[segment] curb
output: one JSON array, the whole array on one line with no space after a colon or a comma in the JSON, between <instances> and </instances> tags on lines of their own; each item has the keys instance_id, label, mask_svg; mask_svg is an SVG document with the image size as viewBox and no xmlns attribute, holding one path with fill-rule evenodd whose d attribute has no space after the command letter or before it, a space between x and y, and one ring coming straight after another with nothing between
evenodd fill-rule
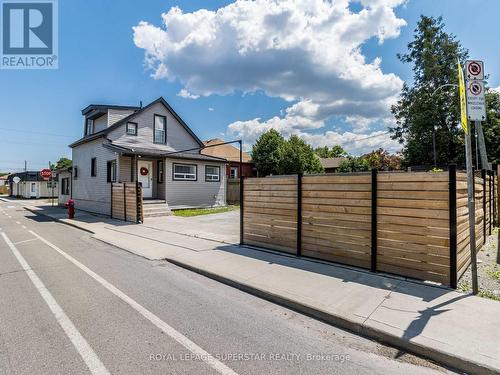
<instances>
[{"instance_id":1,"label":"curb","mask_svg":"<svg viewBox=\"0 0 500 375\"><path fill-rule=\"evenodd\" d=\"M171 258L165 258L166 261L180 267L199 274L258 297L280 305L329 324L346 330L365 337L406 351L420 356L451 368L471 374L486 375L498 374L498 369L458 356L454 356L446 352L428 347L414 342L408 341L378 329L372 328L338 315L329 313L303 303L298 302L271 292L263 290L205 270Z\"/></svg>"},{"instance_id":2,"label":"curb","mask_svg":"<svg viewBox=\"0 0 500 375\"><path fill-rule=\"evenodd\" d=\"M84 228L76 224L69 222L61 220L62 219L55 218L36 209L25 206L23 206L24 209L35 214L44 216L49 218L56 222L70 226L81 230L87 232L91 234L95 234L96 233L90 230L91 229Z\"/></svg>"}]
</instances>

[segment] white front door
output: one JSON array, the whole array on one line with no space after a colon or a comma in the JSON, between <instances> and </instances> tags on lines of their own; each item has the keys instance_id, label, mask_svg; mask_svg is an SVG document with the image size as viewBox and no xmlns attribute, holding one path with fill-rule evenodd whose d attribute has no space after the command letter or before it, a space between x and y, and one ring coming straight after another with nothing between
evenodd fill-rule
<instances>
[{"instance_id":1,"label":"white front door","mask_svg":"<svg viewBox=\"0 0 500 375\"><path fill-rule=\"evenodd\" d=\"M30 185L30 197L37 197L38 193L38 187L36 182L31 182Z\"/></svg>"},{"instance_id":2,"label":"white front door","mask_svg":"<svg viewBox=\"0 0 500 375\"><path fill-rule=\"evenodd\" d=\"M152 168L153 166L152 161L138 161L138 182L142 184L143 196L145 198L152 198L153 194L153 172Z\"/></svg>"}]
</instances>

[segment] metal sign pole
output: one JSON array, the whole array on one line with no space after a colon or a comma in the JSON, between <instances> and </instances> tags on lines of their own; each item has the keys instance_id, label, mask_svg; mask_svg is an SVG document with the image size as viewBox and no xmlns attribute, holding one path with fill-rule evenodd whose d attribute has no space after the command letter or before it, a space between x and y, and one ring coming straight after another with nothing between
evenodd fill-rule
<instances>
[{"instance_id":1,"label":"metal sign pole","mask_svg":"<svg viewBox=\"0 0 500 375\"><path fill-rule=\"evenodd\" d=\"M465 134L466 146L466 156L467 178L468 200L468 208L470 245L471 259L472 284L473 294L478 294L477 262L476 257L476 245L475 222L475 207L474 176L472 168L472 154L471 139L470 132Z\"/></svg>"},{"instance_id":2,"label":"metal sign pole","mask_svg":"<svg viewBox=\"0 0 500 375\"><path fill-rule=\"evenodd\" d=\"M458 67L459 88L461 124L465 135L466 157L467 182L468 200L469 235L470 245L471 268L472 278L472 287L474 295L478 293L477 264L476 255L475 217L475 192L474 181L475 177L473 171L471 135L471 127L467 119L468 111L465 84L463 71L459 59L457 59ZM470 77L470 73L479 71L475 68L470 70L469 66L471 63L467 62L468 79Z\"/></svg>"},{"instance_id":3,"label":"metal sign pole","mask_svg":"<svg viewBox=\"0 0 500 375\"><path fill-rule=\"evenodd\" d=\"M477 134L479 146L479 150L481 161L481 165L482 169L490 170L489 166L486 149L485 141L482 126L482 122L480 121L475 121L475 127L477 130Z\"/></svg>"}]
</instances>

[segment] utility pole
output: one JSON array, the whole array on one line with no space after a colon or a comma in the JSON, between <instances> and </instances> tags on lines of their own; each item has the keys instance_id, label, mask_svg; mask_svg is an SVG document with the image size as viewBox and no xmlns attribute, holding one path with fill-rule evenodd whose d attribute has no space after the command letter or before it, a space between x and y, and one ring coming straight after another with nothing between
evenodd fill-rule
<instances>
[{"instance_id":1,"label":"utility pole","mask_svg":"<svg viewBox=\"0 0 500 375\"><path fill-rule=\"evenodd\" d=\"M437 162L436 145L436 127L437 126L433 125L433 134L432 132L433 138L433 150L434 164L434 168L438 167L437 166Z\"/></svg>"},{"instance_id":2,"label":"utility pole","mask_svg":"<svg viewBox=\"0 0 500 375\"><path fill-rule=\"evenodd\" d=\"M483 169L490 170L488 161L487 154L482 125L481 121L475 121L474 123L477 130L477 140L479 144L479 149L481 161L481 168Z\"/></svg>"},{"instance_id":3,"label":"utility pole","mask_svg":"<svg viewBox=\"0 0 500 375\"><path fill-rule=\"evenodd\" d=\"M28 171L27 170L27 162L25 159L24 164L24 172Z\"/></svg>"}]
</instances>

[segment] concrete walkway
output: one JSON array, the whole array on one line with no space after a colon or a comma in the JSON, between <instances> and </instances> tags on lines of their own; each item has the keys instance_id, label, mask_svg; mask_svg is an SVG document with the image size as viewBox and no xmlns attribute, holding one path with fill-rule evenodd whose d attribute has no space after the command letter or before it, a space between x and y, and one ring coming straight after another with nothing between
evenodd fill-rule
<instances>
[{"instance_id":1,"label":"concrete walkway","mask_svg":"<svg viewBox=\"0 0 500 375\"><path fill-rule=\"evenodd\" d=\"M79 213L77 220L65 220L65 211L48 207L29 208L29 210L47 215L53 218L94 233L94 237L149 259L163 259L307 314L352 331L390 344L431 359L467 373L491 374L500 372L500 303L495 301L460 293L444 288L426 285L401 278L287 256L185 235L145 225L128 224L118 221Z\"/></svg>"}]
</instances>

